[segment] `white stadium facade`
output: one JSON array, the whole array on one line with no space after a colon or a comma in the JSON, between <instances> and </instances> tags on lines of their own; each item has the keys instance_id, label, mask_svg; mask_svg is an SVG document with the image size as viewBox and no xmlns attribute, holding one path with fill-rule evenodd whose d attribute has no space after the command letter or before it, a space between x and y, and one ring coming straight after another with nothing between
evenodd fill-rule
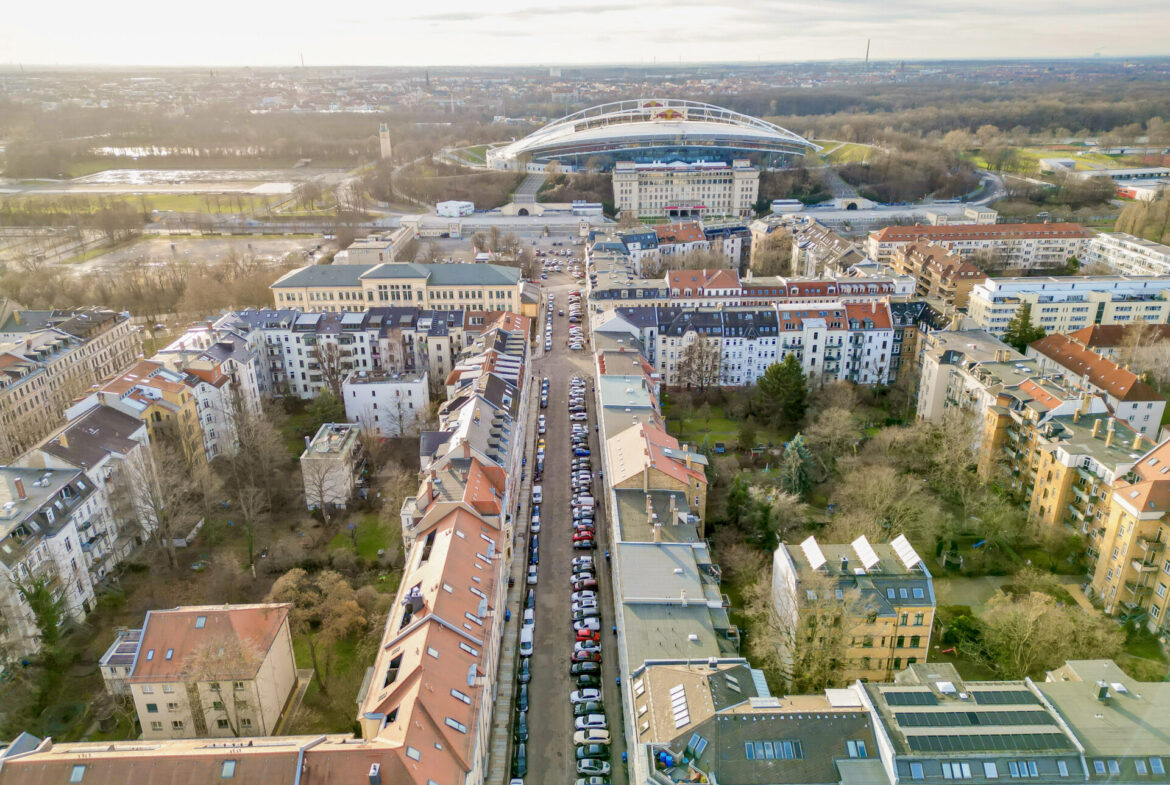
<instances>
[{"instance_id":1,"label":"white stadium facade","mask_svg":"<svg viewBox=\"0 0 1170 785\"><path fill-rule=\"evenodd\" d=\"M730 164L737 159L747 159L760 168L768 169L788 167L794 158L819 148L811 142L775 124L714 105L678 99L639 99L607 103L576 112L546 125L522 139L488 150L487 158L490 168L538 170L554 160L567 171L596 166L609 171L618 162L650 163L678 161L686 163L719 162Z\"/></svg>"}]
</instances>

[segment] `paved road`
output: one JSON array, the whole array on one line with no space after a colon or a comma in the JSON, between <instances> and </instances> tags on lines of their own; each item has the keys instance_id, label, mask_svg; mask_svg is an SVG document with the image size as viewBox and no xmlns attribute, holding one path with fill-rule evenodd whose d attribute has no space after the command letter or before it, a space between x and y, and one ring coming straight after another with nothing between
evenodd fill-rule
<instances>
[{"instance_id":1,"label":"paved road","mask_svg":"<svg viewBox=\"0 0 1170 785\"><path fill-rule=\"evenodd\" d=\"M535 652L532 667L528 782L567 785L576 779L573 741L573 720L568 694L575 688L569 670L574 637L570 621L569 560L583 552L571 550L571 490L567 481L571 460L567 400L569 379L576 374L592 380L592 353L570 351L565 345L568 329L568 318L554 316L553 350L545 355L541 342L534 370L537 380L546 375L550 380L549 407L543 411L547 418L547 441L540 540L539 584L537 588ZM602 685L613 744L613 783L625 785L626 777L620 762L624 739L617 683L617 661L614 639L610 631L614 618L609 575L602 545L595 555L602 609L603 657ZM576 287L565 274L552 274L542 293L554 292L558 308L567 302L567 293ZM598 543L609 542L608 525L598 507ZM600 468L596 442L592 447L594 472ZM594 412L590 410L590 429L594 427ZM539 405L539 395L533 396L534 405ZM542 308L540 326L544 325Z\"/></svg>"}]
</instances>

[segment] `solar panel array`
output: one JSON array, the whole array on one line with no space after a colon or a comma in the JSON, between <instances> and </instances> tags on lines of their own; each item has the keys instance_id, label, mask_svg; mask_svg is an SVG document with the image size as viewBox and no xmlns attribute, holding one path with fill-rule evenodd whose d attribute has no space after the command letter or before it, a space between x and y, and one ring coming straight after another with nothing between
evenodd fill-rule
<instances>
[{"instance_id":1,"label":"solar panel array","mask_svg":"<svg viewBox=\"0 0 1170 785\"><path fill-rule=\"evenodd\" d=\"M970 734L907 736L907 742L911 751L922 752L990 751L1041 751L1067 748L1071 746L1069 740L1061 733L1009 733L1007 734Z\"/></svg>"},{"instance_id":2,"label":"solar panel array","mask_svg":"<svg viewBox=\"0 0 1170 785\"><path fill-rule=\"evenodd\" d=\"M970 693L978 705L1004 705L1017 704L1032 705L1040 703L1034 694L1025 690L1014 690L1010 691L1000 690L993 691L980 691Z\"/></svg>"},{"instance_id":3,"label":"solar panel array","mask_svg":"<svg viewBox=\"0 0 1170 785\"><path fill-rule=\"evenodd\" d=\"M884 691L882 694L887 704L893 706L924 706L937 705L937 700L935 695L930 692L898 692Z\"/></svg>"},{"instance_id":4,"label":"solar panel array","mask_svg":"<svg viewBox=\"0 0 1170 785\"><path fill-rule=\"evenodd\" d=\"M1034 725L1055 725L1052 717L1044 710L1025 710L1023 711L979 711L898 712L894 715L897 721L902 727L968 727Z\"/></svg>"}]
</instances>

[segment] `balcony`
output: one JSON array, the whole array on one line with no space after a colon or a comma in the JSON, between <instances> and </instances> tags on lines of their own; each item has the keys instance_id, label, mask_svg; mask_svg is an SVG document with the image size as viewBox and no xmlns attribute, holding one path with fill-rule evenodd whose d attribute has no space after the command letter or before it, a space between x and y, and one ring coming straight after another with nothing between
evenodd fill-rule
<instances>
[{"instance_id":1,"label":"balcony","mask_svg":"<svg viewBox=\"0 0 1170 785\"><path fill-rule=\"evenodd\" d=\"M1124 590L1134 597L1134 601L1138 601L1152 590L1152 586L1136 581L1127 581L1124 585Z\"/></svg>"},{"instance_id":2,"label":"balcony","mask_svg":"<svg viewBox=\"0 0 1170 785\"><path fill-rule=\"evenodd\" d=\"M1141 550L1146 554L1154 554L1161 553L1164 549L1165 543L1160 540L1142 537L1138 537L1136 543Z\"/></svg>"},{"instance_id":3,"label":"balcony","mask_svg":"<svg viewBox=\"0 0 1170 785\"><path fill-rule=\"evenodd\" d=\"M1159 565L1157 561L1145 561L1137 559L1131 559L1131 566L1137 573L1148 573L1155 572L1159 569Z\"/></svg>"}]
</instances>

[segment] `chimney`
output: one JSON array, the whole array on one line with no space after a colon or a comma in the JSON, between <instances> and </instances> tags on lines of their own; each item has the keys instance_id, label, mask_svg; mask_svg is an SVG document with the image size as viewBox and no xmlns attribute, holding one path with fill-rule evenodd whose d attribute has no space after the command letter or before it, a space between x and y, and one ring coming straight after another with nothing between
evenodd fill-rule
<instances>
[{"instance_id":1,"label":"chimney","mask_svg":"<svg viewBox=\"0 0 1170 785\"><path fill-rule=\"evenodd\" d=\"M643 485L642 489L644 493L649 493L649 466L644 467L642 474Z\"/></svg>"},{"instance_id":2,"label":"chimney","mask_svg":"<svg viewBox=\"0 0 1170 785\"><path fill-rule=\"evenodd\" d=\"M469 441L463 441L463 458L471 458L471 449Z\"/></svg>"},{"instance_id":3,"label":"chimney","mask_svg":"<svg viewBox=\"0 0 1170 785\"><path fill-rule=\"evenodd\" d=\"M1095 438L1099 436L1101 422L1100 418L1094 422L1092 432L1092 436Z\"/></svg>"},{"instance_id":4,"label":"chimney","mask_svg":"<svg viewBox=\"0 0 1170 785\"><path fill-rule=\"evenodd\" d=\"M305 448L307 450L310 448L311 440L309 436L305 434L304 438Z\"/></svg>"},{"instance_id":5,"label":"chimney","mask_svg":"<svg viewBox=\"0 0 1170 785\"><path fill-rule=\"evenodd\" d=\"M1142 439L1143 438L1141 433L1135 433L1134 439L1131 448L1136 451L1141 449Z\"/></svg>"},{"instance_id":6,"label":"chimney","mask_svg":"<svg viewBox=\"0 0 1170 785\"><path fill-rule=\"evenodd\" d=\"M18 499L23 500L27 498L27 494L25 488L24 483L22 478L18 477L14 479L14 484Z\"/></svg>"},{"instance_id":7,"label":"chimney","mask_svg":"<svg viewBox=\"0 0 1170 785\"><path fill-rule=\"evenodd\" d=\"M688 596L685 589L681 591L680 598L682 607L688 607Z\"/></svg>"},{"instance_id":8,"label":"chimney","mask_svg":"<svg viewBox=\"0 0 1170 785\"><path fill-rule=\"evenodd\" d=\"M380 763L375 762L371 764L368 775L369 785L381 785L382 779L380 769Z\"/></svg>"},{"instance_id":9,"label":"chimney","mask_svg":"<svg viewBox=\"0 0 1170 785\"><path fill-rule=\"evenodd\" d=\"M67 436L67 431L63 430L59 435L57 440L60 446L64 448L68 449L69 447Z\"/></svg>"},{"instance_id":10,"label":"chimney","mask_svg":"<svg viewBox=\"0 0 1170 785\"><path fill-rule=\"evenodd\" d=\"M849 570L849 559L847 555L842 555L840 565L842 574L848 574Z\"/></svg>"},{"instance_id":11,"label":"chimney","mask_svg":"<svg viewBox=\"0 0 1170 785\"><path fill-rule=\"evenodd\" d=\"M662 523L655 523L653 527L653 542L657 544L661 543L661 535Z\"/></svg>"},{"instance_id":12,"label":"chimney","mask_svg":"<svg viewBox=\"0 0 1170 785\"><path fill-rule=\"evenodd\" d=\"M1108 447L1112 444L1115 434L1115 421L1111 418L1108 423L1105 441L1105 446Z\"/></svg>"},{"instance_id":13,"label":"chimney","mask_svg":"<svg viewBox=\"0 0 1170 785\"><path fill-rule=\"evenodd\" d=\"M690 470L692 463L689 445L684 447L684 459L686 468Z\"/></svg>"},{"instance_id":14,"label":"chimney","mask_svg":"<svg viewBox=\"0 0 1170 785\"><path fill-rule=\"evenodd\" d=\"M1104 703L1108 703L1110 698L1109 689L1109 685L1103 681L1098 681L1097 685L1099 689L1097 697L1100 702Z\"/></svg>"}]
</instances>

